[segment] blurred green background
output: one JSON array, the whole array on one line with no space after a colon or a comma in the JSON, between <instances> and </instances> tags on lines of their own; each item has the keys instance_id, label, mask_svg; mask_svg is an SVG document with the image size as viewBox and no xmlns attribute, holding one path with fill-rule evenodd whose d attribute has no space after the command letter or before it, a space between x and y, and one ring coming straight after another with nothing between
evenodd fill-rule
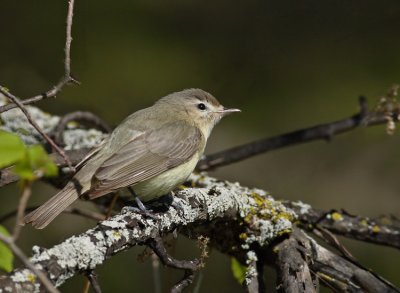
<instances>
[{"instance_id":1,"label":"blurred green background","mask_svg":"<svg viewBox=\"0 0 400 293\"><path fill-rule=\"evenodd\" d=\"M346 117L357 111L357 99L360 94L367 95L372 106L393 83L400 83L400 2L396 0L316 1L229 1L225 0L207 1L76 1L72 49L72 72L83 84L66 88L56 99L43 101L39 105L42 109L59 115L78 110L93 111L114 126L129 114L151 104L159 97L184 88L198 87L213 93L225 106L241 108L243 112L225 119L214 131L207 148L208 153L261 138ZM392 136L387 135L383 126L360 129L334 138L331 143L316 142L272 152L211 172L215 176L268 190L277 198L305 201L320 209L343 208L352 213L374 217L383 214L400 215L400 180L399 131ZM22 98L46 91L57 82L63 71L63 53L67 1L2 1L0 23L0 83ZM99 279L104 292L151 292L153 288L151 260L140 263L135 258L144 248L136 248L115 257L98 270ZM400 261L399 252L393 249L347 240L343 241L361 262L400 286L400 279L397 266ZM35 231L27 226L19 241L27 253L33 244L48 247L93 225L89 220L63 215L44 231ZM229 259L213 250L203 273L200 292L244 292L231 276ZM1 215L14 208L18 199L18 186L10 186L1 190ZM179 258L196 257L200 253L195 243L179 238L174 253ZM37 183L30 204L39 204L56 191L49 186ZM64 292L80 292L84 281L79 275L60 288ZM162 270L164 291L181 276L170 270ZM267 283L273 288L275 278L272 271L267 271ZM7 221L8 228L14 221Z\"/></svg>"}]
</instances>

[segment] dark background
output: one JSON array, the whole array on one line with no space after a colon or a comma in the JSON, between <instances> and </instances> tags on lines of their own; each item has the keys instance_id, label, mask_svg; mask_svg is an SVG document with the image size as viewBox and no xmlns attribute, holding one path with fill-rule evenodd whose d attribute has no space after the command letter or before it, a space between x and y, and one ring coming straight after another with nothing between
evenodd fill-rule
<instances>
[{"instance_id":1,"label":"dark background","mask_svg":"<svg viewBox=\"0 0 400 293\"><path fill-rule=\"evenodd\" d=\"M91 110L115 126L128 114L151 104L158 98L171 92L191 87L198 87L213 93L225 106L241 108L243 112L226 118L214 131L207 148L208 153L260 138L346 117L357 111L357 99L360 94L367 95L372 106L394 83L400 83L400 2L396 0L366 1L229 1L225 0L211 1L77 1L75 9L72 50L72 71L83 85L66 88L57 98L41 102L39 106L46 111L60 115L77 110ZM388 137L383 126L360 129L335 138L331 143L315 142L276 151L222 168L211 175L268 190L277 198L301 200L321 209L344 208L351 213L374 217L384 213L400 216L400 179L399 133ZM43 92L56 83L63 72L63 54L67 1L2 1L0 21L0 83L22 98ZM105 292L136 292L153 290L150 259L141 264L135 258L144 248L136 248L115 257L98 270L100 282ZM63 215L42 232L26 227L19 241L27 253L33 244L48 247L93 225L89 220ZM347 240L343 241L361 262L400 286L398 267L400 255L393 249ZM244 292L232 277L228 257L212 251L201 281L200 292ZM1 189L1 215L11 210L18 200L18 186ZM176 257L189 258L200 254L195 243L180 238L175 248ZM51 187L37 183L30 203L37 204L55 192ZM84 278L78 275L60 289L64 292L80 292ZM164 290L180 276L169 270L162 270ZM266 281L272 286L275 278L269 270ZM11 227L14 221L8 221L6 226Z\"/></svg>"}]
</instances>

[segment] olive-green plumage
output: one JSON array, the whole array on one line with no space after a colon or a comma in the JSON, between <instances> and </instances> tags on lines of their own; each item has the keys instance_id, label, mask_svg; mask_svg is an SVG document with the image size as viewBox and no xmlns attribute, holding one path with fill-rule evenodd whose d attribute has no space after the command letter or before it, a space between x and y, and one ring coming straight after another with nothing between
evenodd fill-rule
<instances>
[{"instance_id":1,"label":"olive-green plumage","mask_svg":"<svg viewBox=\"0 0 400 293\"><path fill-rule=\"evenodd\" d=\"M159 100L151 107L137 111L125 119L100 146L93 151L77 166L79 170L71 181L58 193L37 209L26 216L24 221L40 229L45 227L58 215L82 195L90 199L99 197L121 188L131 186L139 198L143 201L155 199L168 193L178 185L185 181L194 169L204 150L209 135L215 124L226 114L239 111L235 109L225 109L211 94L199 89L190 89L171 94Z\"/></svg>"}]
</instances>

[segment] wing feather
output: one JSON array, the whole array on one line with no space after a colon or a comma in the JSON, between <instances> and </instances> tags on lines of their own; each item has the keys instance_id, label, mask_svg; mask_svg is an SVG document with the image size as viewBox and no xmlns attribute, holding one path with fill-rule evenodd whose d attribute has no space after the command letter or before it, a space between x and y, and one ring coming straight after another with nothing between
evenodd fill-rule
<instances>
[{"instance_id":1,"label":"wing feather","mask_svg":"<svg viewBox=\"0 0 400 293\"><path fill-rule=\"evenodd\" d=\"M186 123L178 122L173 122L165 125L157 129L146 132L134 138L122 147L119 151L103 162L99 169L95 173L92 187L88 193L89 198L95 198L120 188L130 186L149 179L190 160L199 149L201 143L202 135L197 128Z\"/></svg>"}]
</instances>

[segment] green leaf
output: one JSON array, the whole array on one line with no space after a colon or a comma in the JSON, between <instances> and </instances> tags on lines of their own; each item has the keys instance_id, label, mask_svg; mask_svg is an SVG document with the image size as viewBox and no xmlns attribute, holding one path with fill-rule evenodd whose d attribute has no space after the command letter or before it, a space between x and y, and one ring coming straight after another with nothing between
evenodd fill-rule
<instances>
[{"instance_id":1,"label":"green leaf","mask_svg":"<svg viewBox=\"0 0 400 293\"><path fill-rule=\"evenodd\" d=\"M238 282L242 285L245 279L245 275L246 273L247 267L242 265L236 258L231 258L231 268L233 275Z\"/></svg>"},{"instance_id":2,"label":"green leaf","mask_svg":"<svg viewBox=\"0 0 400 293\"><path fill-rule=\"evenodd\" d=\"M28 180L33 180L37 178L37 177L46 176L46 177L55 176L58 174L58 168L50 158L44 149L41 145L35 145L28 148L23 159L15 166L14 171L19 176L23 179Z\"/></svg>"},{"instance_id":3,"label":"green leaf","mask_svg":"<svg viewBox=\"0 0 400 293\"><path fill-rule=\"evenodd\" d=\"M15 174L16 174L22 179L31 181L35 179L35 176L34 171L31 166L30 163L27 153L26 152L24 158L17 163L14 167L13 170Z\"/></svg>"},{"instance_id":4,"label":"green leaf","mask_svg":"<svg viewBox=\"0 0 400 293\"><path fill-rule=\"evenodd\" d=\"M49 156L41 145L35 145L28 149L28 157L29 155L31 165L34 170L38 170L42 171L44 176L49 177L58 175L58 168L55 164L50 158Z\"/></svg>"},{"instance_id":5,"label":"green leaf","mask_svg":"<svg viewBox=\"0 0 400 293\"><path fill-rule=\"evenodd\" d=\"M11 272L13 268L13 261L14 257L12 252L9 248L4 242L0 241L0 269L5 271L7 272ZM2 234L6 236L10 236L10 235L6 228L4 228L1 224L0 227L0 234Z\"/></svg>"},{"instance_id":6,"label":"green leaf","mask_svg":"<svg viewBox=\"0 0 400 293\"><path fill-rule=\"evenodd\" d=\"M25 153L25 146L22 141L19 137L13 134L0 130L0 168L6 167L16 163L17 162L22 159Z\"/></svg>"}]
</instances>

